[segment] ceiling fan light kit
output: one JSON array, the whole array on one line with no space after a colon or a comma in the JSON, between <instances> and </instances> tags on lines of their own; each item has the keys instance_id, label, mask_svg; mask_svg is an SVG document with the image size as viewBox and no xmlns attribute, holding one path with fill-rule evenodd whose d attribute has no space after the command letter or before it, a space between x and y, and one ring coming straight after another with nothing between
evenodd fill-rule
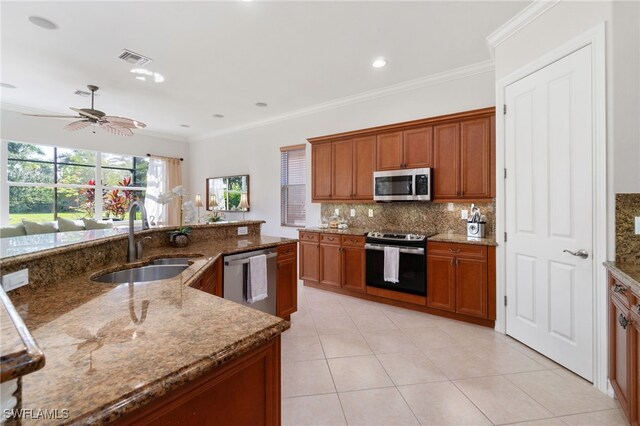
<instances>
[{"instance_id":1,"label":"ceiling fan light kit","mask_svg":"<svg viewBox=\"0 0 640 426\"><path fill-rule=\"evenodd\" d=\"M83 129L93 124L97 125L105 131L118 136L133 136L133 129L139 129L147 127L144 123L132 119L115 116L107 116L104 112L94 108L94 101L95 93L99 88L94 85L88 85L87 87L91 93L91 108L84 108L80 109L71 107L70 109L78 114L77 116L61 115L24 114L30 116L53 118L69 118L80 119L65 126L64 129L71 132Z\"/></svg>"}]
</instances>

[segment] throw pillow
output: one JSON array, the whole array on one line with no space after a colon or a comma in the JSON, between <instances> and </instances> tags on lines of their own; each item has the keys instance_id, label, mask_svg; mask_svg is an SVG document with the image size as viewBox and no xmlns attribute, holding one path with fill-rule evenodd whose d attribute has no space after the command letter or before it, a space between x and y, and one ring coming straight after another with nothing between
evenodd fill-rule
<instances>
[{"instance_id":1,"label":"throw pillow","mask_svg":"<svg viewBox=\"0 0 640 426\"><path fill-rule=\"evenodd\" d=\"M40 234L53 233L58 232L58 227L56 221L42 222L35 222L22 219L22 223L24 224L27 235L33 235Z\"/></svg>"},{"instance_id":2,"label":"throw pillow","mask_svg":"<svg viewBox=\"0 0 640 426\"><path fill-rule=\"evenodd\" d=\"M86 230L90 230L105 229L113 228L113 222L109 222L97 221L94 219L90 219L84 218L81 220L83 220Z\"/></svg>"},{"instance_id":3,"label":"throw pillow","mask_svg":"<svg viewBox=\"0 0 640 426\"><path fill-rule=\"evenodd\" d=\"M62 218L58 218L59 232L80 231L85 229L84 223L80 220L75 220Z\"/></svg>"},{"instance_id":4,"label":"throw pillow","mask_svg":"<svg viewBox=\"0 0 640 426\"><path fill-rule=\"evenodd\" d=\"M0 238L6 238L13 237L22 236L26 235L26 231L25 227L22 223L18 223L20 224L11 225L4 227L0 227Z\"/></svg>"}]
</instances>

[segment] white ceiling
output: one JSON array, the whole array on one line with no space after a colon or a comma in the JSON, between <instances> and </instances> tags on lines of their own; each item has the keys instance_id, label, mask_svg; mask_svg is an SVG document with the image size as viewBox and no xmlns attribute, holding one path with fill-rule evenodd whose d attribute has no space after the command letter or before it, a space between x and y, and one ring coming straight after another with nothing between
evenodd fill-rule
<instances>
[{"instance_id":1,"label":"white ceiling","mask_svg":"<svg viewBox=\"0 0 640 426\"><path fill-rule=\"evenodd\" d=\"M4 2L1 7L1 81L18 87L0 91L2 104L58 113L70 113L69 107L89 107L89 99L76 96L73 92L91 83L101 87L95 106L108 114L128 117L147 123L149 131L182 139L186 139L245 125L341 98L489 60L485 37L526 6L528 2L519 1L375 2L241 2L150 2ZM160 84L139 81L129 72L132 66L116 58L124 47L154 59L146 68L164 74L166 81ZM59 30L46 30L35 26L26 19L33 14L56 22ZM371 61L378 56L387 57L388 65L381 69L371 68ZM268 102L268 108L256 108L255 102ZM216 113L225 114L223 119L211 117Z\"/></svg>"}]
</instances>

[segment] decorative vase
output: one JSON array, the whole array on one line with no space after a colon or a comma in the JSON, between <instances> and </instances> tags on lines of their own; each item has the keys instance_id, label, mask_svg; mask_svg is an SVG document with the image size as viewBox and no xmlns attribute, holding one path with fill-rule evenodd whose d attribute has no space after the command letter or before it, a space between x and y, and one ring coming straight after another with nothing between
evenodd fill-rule
<instances>
[{"instance_id":1,"label":"decorative vase","mask_svg":"<svg viewBox=\"0 0 640 426\"><path fill-rule=\"evenodd\" d=\"M189 242L189 239L187 234L179 233L177 234L172 234L170 238L171 243L176 247L184 247L188 246Z\"/></svg>"}]
</instances>

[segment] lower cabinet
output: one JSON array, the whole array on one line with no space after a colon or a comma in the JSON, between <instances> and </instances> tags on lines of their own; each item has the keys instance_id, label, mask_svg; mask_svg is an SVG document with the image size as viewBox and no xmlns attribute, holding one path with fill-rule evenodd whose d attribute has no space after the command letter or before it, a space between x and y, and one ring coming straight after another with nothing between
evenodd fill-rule
<instances>
[{"instance_id":1,"label":"lower cabinet","mask_svg":"<svg viewBox=\"0 0 640 426\"><path fill-rule=\"evenodd\" d=\"M340 243L341 239L341 235L329 234L320 234L319 255L319 268L320 272L319 277L319 281L321 284L341 287L341 247Z\"/></svg>"},{"instance_id":2,"label":"lower cabinet","mask_svg":"<svg viewBox=\"0 0 640 426\"><path fill-rule=\"evenodd\" d=\"M366 258L364 244L365 246L365 238L360 236L343 236L341 242L341 247L342 263L341 267L342 271L341 284L343 288L362 293L366 292Z\"/></svg>"},{"instance_id":3,"label":"lower cabinet","mask_svg":"<svg viewBox=\"0 0 640 426\"><path fill-rule=\"evenodd\" d=\"M119 419L115 423L121 425L178 425L193 426L205 424L214 426L235 425L281 425L281 375L280 370L281 364L280 335L269 341L181 386L162 395Z\"/></svg>"},{"instance_id":4,"label":"lower cabinet","mask_svg":"<svg viewBox=\"0 0 640 426\"><path fill-rule=\"evenodd\" d=\"M609 271L608 281L609 288L609 379L623 411L632 425L637 425L640 421L640 390L638 386L640 379L640 295L636 295Z\"/></svg>"},{"instance_id":5,"label":"lower cabinet","mask_svg":"<svg viewBox=\"0 0 640 426\"><path fill-rule=\"evenodd\" d=\"M276 316L283 318L288 319L292 313L297 312L297 251L296 244L290 244L278 247L277 264L277 277L276 281L277 285L276 298Z\"/></svg>"},{"instance_id":6,"label":"lower cabinet","mask_svg":"<svg viewBox=\"0 0 640 426\"><path fill-rule=\"evenodd\" d=\"M437 242L427 244L427 306L429 307L481 318L487 318L489 293L488 278L488 246Z\"/></svg>"},{"instance_id":7,"label":"lower cabinet","mask_svg":"<svg viewBox=\"0 0 640 426\"><path fill-rule=\"evenodd\" d=\"M315 282L319 281L319 242L320 234L311 232L300 232L299 240L300 242L300 279Z\"/></svg>"},{"instance_id":8,"label":"lower cabinet","mask_svg":"<svg viewBox=\"0 0 640 426\"><path fill-rule=\"evenodd\" d=\"M223 296L222 291L222 258L220 258L214 262L214 264L207 268L199 279L189 286L193 288L221 297Z\"/></svg>"}]
</instances>

